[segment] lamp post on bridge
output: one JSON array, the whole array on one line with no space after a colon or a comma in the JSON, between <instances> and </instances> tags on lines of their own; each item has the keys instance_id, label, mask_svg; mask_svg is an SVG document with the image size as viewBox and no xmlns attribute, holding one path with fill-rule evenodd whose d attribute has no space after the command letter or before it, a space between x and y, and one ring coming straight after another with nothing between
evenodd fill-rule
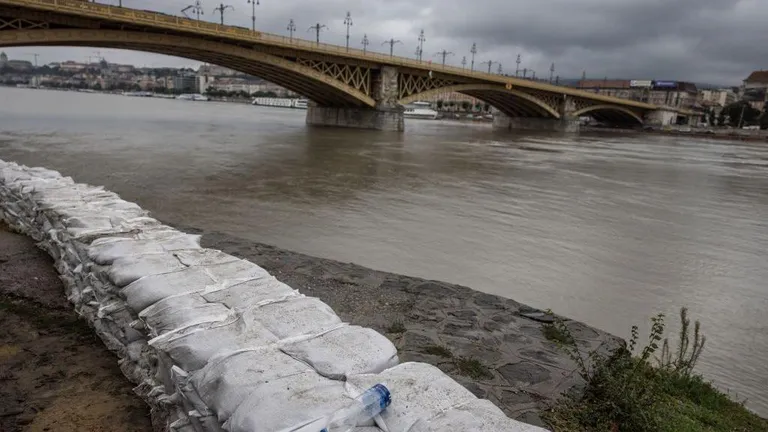
<instances>
[{"instance_id":1,"label":"lamp post on bridge","mask_svg":"<svg viewBox=\"0 0 768 432\"><path fill-rule=\"evenodd\" d=\"M524 68L523 71L523 79L526 79L527 72L527 68Z\"/></svg>"},{"instance_id":2,"label":"lamp post on bridge","mask_svg":"<svg viewBox=\"0 0 768 432\"><path fill-rule=\"evenodd\" d=\"M500 63L498 63L497 73L498 75L502 75L503 70L502 68L502 64Z\"/></svg>"},{"instance_id":3,"label":"lamp post on bridge","mask_svg":"<svg viewBox=\"0 0 768 432\"><path fill-rule=\"evenodd\" d=\"M463 56L461 61L462 67L462 69L465 69L467 63L467 59L466 56Z\"/></svg>"},{"instance_id":4,"label":"lamp post on bridge","mask_svg":"<svg viewBox=\"0 0 768 432\"><path fill-rule=\"evenodd\" d=\"M230 5L225 5L222 3L214 9L214 13L218 12L220 13L221 21L220 19L221 25L224 25L224 12L228 9L230 9L234 11L234 7Z\"/></svg>"},{"instance_id":5,"label":"lamp post on bridge","mask_svg":"<svg viewBox=\"0 0 768 432\"><path fill-rule=\"evenodd\" d=\"M551 65L550 70L550 76L549 81L550 85L552 83L555 70L555 64L554 61Z\"/></svg>"},{"instance_id":6,"label":"lamp post on bridge","mask_svg":"<svg viewBox=\"0 0 768 432\"><path fill-rule=\"evenodd\" d=\"M367 34L364 34L364 36L361 42L361 43L363 46L363 53L365 54L367 50L367 47L369 44L370 43L368 37L367 39Z\"/></svg>"},{"instance_id":7,"label":"lamp post on bridge","mask_svg":"<svg viewBox=\"0 0 768 432\"><path fill-rule=\"evenodd\" d=\"M194 4L193 5L189 5L181 10L182 14L186 17L190 19L192 18L188 16L186 12L190 10L195 14L198 21L200 20L200 16L205 14L204 13L200 0L196 0Z\"/></svg>"},{"instance_id":8,"label":"lamp post on bridge","mask_svg":"<svg viewBox=\"0 0 768 432\"><path fill-rule=\"evenodd\" d=\"M421 59L422 51L420 47L418 46L417 45L415 52L416 59L419 60Z\"/></svg>"},{"instance_id":9,"label":"lamp post on bridge","mask_svg":"<svg viewBox=\"0 0 768 432\"><path fill-rule=\"evenodd\" d=\"M426 39L425 38L424 31L423 28L420 32L418 39L419 43L418 52L418 60L422 62L423 50L423 43L424 43Z\"/></svg>"},{"instance_id":10,"label":"lamp post on bridge","mask_svg":"<svg viewBox=\"0 0 768 432\"><path fill-rule=\"evenodd\" d=\"M479 63L483 65L487 64L488 66L488 74L491 74L491 68L493 64L497 64L498 62L491 61L489 60L490 61Z\"/></svg>"},{"instance_id":11,"label":"lamp post on bridge","mask_svg":"<svg viewBox=\"0 0 768 432\"><path fill-rule=\"evenodd\" d=\"M350 28L353 24L352 17L351 19L351 14L348 10L345 18L343 22L343 23L346 27L346 50L348 53L349 49L350 29Z\"/></svg>"},{"instance_id":12,"label":"lamp post on bridge","mask_svg":"<svg viewBox=\"0 0 768 432\"><path fill-rule=\"evenodd\" d=\"M434 54L436 56L441 56L442 58L442 65L445 66L446 61L446 57L449 55L454 55L454 53L446 51L447 50L443 50Z\"/></svg>"},{"instance_id":13,"label":"lamp post on bridge","mask_svg":"<svg viewBox=\"0 0 768 432\"><path fill-rule=\"evenodd\" d=\"M470 48L471 58L471 66L470 70L474 72L475 56L477 52L477 48L476 43L473 43L471 49Z\"/></svg>"},{"instance_id":14,"label":"lamp post on bridge","mask_svg":"<svg viewBox=\"0 0 768 432\"><path fill-rule=\"evenodd\" d=\"M326 25L322 25L319 23L315 24L317 25L312 26L311 25L307 31L315 30L316 34L316 42L318 46L319 44L319 36L322 29L327 27Z\"/></svg>"},{"instance_id":15,"label":"lamp post on bridge","mask_svg":"<svg viewBox=\"0 0 768 432\"><path fill-rule=\"evenodd\" d=\"M516 60L516 69L515 76L518 77L519 75L520 68L519 68L521 61L521 56L522 55L518 54Z\"/></svg>"},{"instance_id":16,"label":"lamp post on bridge","mask_svg":"<svg viewBox=\"0 0 768 432\"><path fill-rule=\"evenodd\" d=\"M256 32L255 22L256 20L255 9L257 5L260 5L259 0L247 0L247 3L252 5L252 31Z\"/></svg>"},{"instance_id":17,"label":"lamp post on bridge","mask_svg":"<svg viewBox=\"0 0 768 432\"><path fill-rule=\"evenodd\" d=\"M384 45L389 44L390 48L390 55L392 58L393 54L393 49L394 45L398 43L403 43L399 40L394 40L393 38L388 41L383 42L382 45Z\"/></svg>"},{"instance_id":18,"label":"lamp post on bridge","mask_svg":"<svg viewBox=\"0 0 768 432\"><path fill-rule=\"evenodd\" d=\"M287 29L289 32L289 42L290 40L292 42L294 31L295 33L296 27L295 23L293 19L290 19Z\"/></svg>"}]
</instances>

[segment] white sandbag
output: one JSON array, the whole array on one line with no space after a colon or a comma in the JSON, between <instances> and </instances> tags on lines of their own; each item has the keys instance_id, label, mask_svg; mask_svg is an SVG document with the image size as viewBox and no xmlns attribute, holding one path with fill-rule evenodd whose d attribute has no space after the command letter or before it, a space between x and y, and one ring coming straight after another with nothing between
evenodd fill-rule
<instances>
[{"instance_id":1,"label":"white sandbag","mask_svg":"<svg viewBox=\"0 0 768 432\"><path fill-rule=\"evenodd\" d=\"M423 363L416 363L411 362L401 364L378 374L350 375L346 381L360 392L380 383L388 388L392 396L392 401L389 407L382 413L381 417L387 429L394 432L399 431L408 431L419 419L423 421L432 419L440 413L454 407L465 404L477 399L474 395L458 383L446 375L436 367Z\"/></svg>"},{"instance_id":2,"label":"white sandbag","mask_svg":"<svg viewBox=\"0 0 768 432\"><path fill-rule=\"evenodd\" d=\"M164 253L122 257L115 260L109 271L110 280L116 285L122 287L143 277L173 272L189 267L196 266L224 264L238 259L220 251L211 249L192 249Z\"/></svg>"},{"instance_id":3,"label":"white sandbag","mask_svg":"<svg viewBox=\"0 0 768 432\"><path fill-rule=\"evenodd\" d=\"M341 382L326 379L312 372L291 376L266 383L255 389L240 405L224 425L224 429L235 432L274 431L291 430L336 411L351 402Z\"/></svg>"},{"instance_id":4,"label":"white sandbag","mask_svg":"<svg viewBox=\"0 0 768 432\"><path fill-rule=\"evenodd\" d=\"M397 349L387 338L372 329L355 326L345 326L316 337L287 344L282 346L281 350L294 358L305 362L311 366L321 375L331 379L343 380L350 375L378 373L398 364Z\"/></svg>"},{"instance_id":5,"label":"white sandbag","mask_svg":"<svg viewBox=\"0 0 768 432\"><path fill-rule=\"evenodd\" d=\"M327 304L316 298L308 297L300 297L256 307L243 312L244 319L249 322L258 321L267 329L279 339L283 339L320 334L342 325L342 321Z\"/></svg>"},{"instance_id":6,"label":"white sandbag","mask_svg":"<svg viewBox=\"0 0 768 432\"><path fill-rule=\"evenodd\" d=\"M226 421L244 400L261 386L272 381L290 376L314 371L311 367L283 353L273 346L239 351L234 352L212 358L204 368L191 375L190 383L200 401L207 407L215 411L221 423Z\"/></svg>"},{"instance_id":7,"label":"white sandbag","mask_svg":"<svg viewBox=\"0 0 768 432\"><path fill-rule=\"evenodd\" d=\"M278 338L258 322L244 320L242 316L235 319L223 322L197 325L167 333L150 340L149 345L156 349L164 352L173 362L184 370L190 372L200 369L215 355L247 348L263 347L277 342Z\"/></svg>"},{"instance_id":8,"label":"white sandbag","mask_svg":"<svg viewBox=\"0 0 768 432\"><path fill-rule=\"evenodd\" d=\"M231 320L236 318L234 311L219 303L208 303L198 296L204 302L192 305L176 303L177 297L167 298L144 310L140 316L150 330L150 336L156 336L193 325ZM151 309L161 303L170 303L165 307L161 307L154 310ZM180 296L188 298L191 296L185 295Z\"/></svg>"},{"instance_id":9,"label":"white sandbag","mask_svg":"<svg viewBox=\"0 0 768 432\"><path fill-rule=\"evenodd\" d=\"M88 257L95 262L99 264L109 264L119 258L141 255L161 253L186 249L200 249L200 236L180 233L176 236L162 239L144 240L137 240L116 238L111 241L91 245L88 249Z\"/></svg>"},{"instance_id":10,"label":"white sandbag","mask_svg":"<svg viewBox=\"0 0 768 432\"><path fill-rule=\"evenodd\" d=\"M121 294L125 297L130 307L136 311L140 311L157 302L173 295L203 291L209 286L219 284L218 287L225 287L246 280L268 276L266 270L250 262L223 255L227 259L233 259L222 264L190 267L185 267L181 270L145 276L131 283L121 290ZM112 267L116 265L121 260L116 260Z\"/></svg>"},{"instance_id":11,"label":"white sandbag","mask_svg":"<svg viewBox=\"0 0 768 432\"><path fill-rule=\"evenodd\" d=\"M299 292L293 289L271 276L267 275L266 276L241 282L233 285L229 285L225 284L210 286L201 294L205 299L211 302L219 302L231 308L241 310L247 309L257 305L284 300L294 297L300 296Z\"/></svg>"},{"instance_id":12,"label":"white sandbag","mask_svg":"<svg viewBox=\"0 0 768 432\"><path fill-rule=\"evenodd\" d=\"M446 431L459 432L547 432L547 430L508 418L503 412L490 401L482 399L476 399L465 404L457 406L438 414L431 419L418 421L409 432L442 432Z\"/></svg>"}]
</instances>

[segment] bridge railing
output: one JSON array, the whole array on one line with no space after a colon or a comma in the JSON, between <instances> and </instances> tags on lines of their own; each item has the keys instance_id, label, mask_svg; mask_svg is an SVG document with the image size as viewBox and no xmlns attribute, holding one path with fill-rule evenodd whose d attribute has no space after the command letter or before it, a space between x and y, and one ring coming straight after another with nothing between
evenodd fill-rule
<instances>
[{"instance_id":1,"label":"bridge railing","mask_svg":"<svg viewBox=\"0 0 768 432\"><path fill-rule=\"evenodd\" d=\"M181 31L192 31L213 36L238 39L250 42L290 48L302 49L317 53L354 58L360 60L445 73L515 86L516 85L548 92L578 96L615 103L614 98L593 94L571 88L517 78L491 74L479 71L471 71L466 68L440 64L398 56L392 56L380 53L302 39L260 32L242 27L224 25L165 14L160 12L120 7L78 0L0 0L0 4L25 5L72 13L85 12L90 16ZM622 99L623 104L653 110L653 105Z\"/></svg>"}]
</instances>

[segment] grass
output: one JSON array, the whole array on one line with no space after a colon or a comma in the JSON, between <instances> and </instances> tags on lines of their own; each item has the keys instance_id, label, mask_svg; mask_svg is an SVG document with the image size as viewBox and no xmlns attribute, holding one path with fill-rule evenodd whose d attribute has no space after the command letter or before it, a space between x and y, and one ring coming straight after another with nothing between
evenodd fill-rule
<instances>
[{"instance_id":1,"label":"grass","mask_svg":"<svg viewBox=\"0 0 768 432\"><path fill-rule=\"evenodd\" d=\"M445 358L452 358L453 356L452 352L444 346L432 345L424 348L423 352L430 355L434 355Z\"/></svg>"},{"instance_id":2,"label":"grass","mask_svg":"<svg viewBox=\"0 0 768 432\"><path fill-rule=\"evenodd\" d=\"M552 324L542 324L542 330L543 334L547 340L559 343L568 343L567 335L562 332L558 327Z\"/></svg>"},{"instance_id":3,"label":"grass","mask_svg":"<svg viewBox=\"0 0 768 432\"><path fill-rule=\"evenodd\" d=\"M590 353L585 357L580 352L573 337L563 322L556 319L552 325L562 338L561 346L578 365L578 372L586 381L585 393L578 398L571 396L565 397L550 411L544 413L543 418L552 431L671 432L768 431L768 421L759 417L714 387L693 371L707 341L700 331L700 324L696 322L692 331L685 307L680 312L681 328L676 349L672 352L668 339L661 340L665 329L664 316L660 314L653 318L651 331L646 347L636 352L639 337L637 327L633 327L630 342L608 354Z\"/></svg>"},{"instance_id":4,"label":"grass","mask_svg":"<svg viewBox=\"0 0 768 432\"><path fill-rule=\"evenodd\" d=\"M387 333L391 333L396 334L405 333L407 329L406 328L402 321L397 320L399 321L395 321L385 329Z\"/></svg>"},{"instance_id":5,"label":"grass","mask_svg":"<svg viewBox=\"0 0 768 432\"><path fill-rule=\"evenodd\" d=\"M489 370L478 360L472 357L459 357L454 359L454 364L458 370L459 373L474 379L489 379L494 377Z\"/></svg>"}]
</instances>

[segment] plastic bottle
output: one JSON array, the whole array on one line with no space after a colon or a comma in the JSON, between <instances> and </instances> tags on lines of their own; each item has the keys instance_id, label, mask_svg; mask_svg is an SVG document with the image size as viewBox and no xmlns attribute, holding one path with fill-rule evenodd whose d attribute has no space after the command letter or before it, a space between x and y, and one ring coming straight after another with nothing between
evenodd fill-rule
<instances>
[{"instance_id":1,"label":"plastic bottle","mask_svg":"<svg viewBox=\"0 0 768 432\"><path fill-rule=\"evenodd\" d=\"M333 413L328 419L327 426L319 432L347 432L352 431L355 427L368 421L378 415L391 404L391 396L387 387L381 384L377 384L356 398L351 404Z\"/></svg>"}]
</instances>

